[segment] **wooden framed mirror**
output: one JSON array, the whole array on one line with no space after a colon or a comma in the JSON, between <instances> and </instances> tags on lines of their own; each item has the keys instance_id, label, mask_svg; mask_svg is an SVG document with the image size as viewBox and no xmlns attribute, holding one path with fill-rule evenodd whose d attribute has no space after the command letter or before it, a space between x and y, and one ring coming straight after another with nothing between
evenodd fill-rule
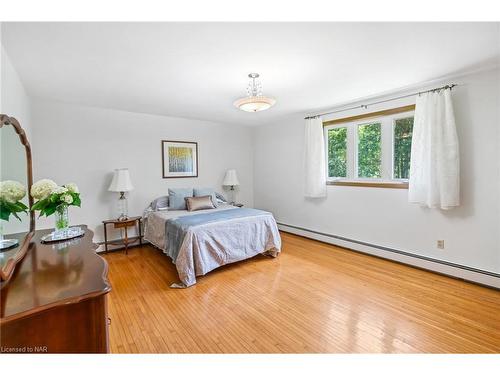
<instances>
[{"instance_id":1,"label":"wooden framed mirror","mask_svg":"<svg viewBox=\"0 0 500 375\"><path fill-rule=\"evenodd\" d=\"M0 281L2 286L6 284L14 271L16 264L20 262L26 254L35 230L35 213L29 210L34 202L29 192L33 182L32 171L32 159L30 145L24 130L16 119L0 113L0 180L2 184L0 192L0 200L4 201L0 208L4 212L0 212L0 240L2 244L0 251ZM19 189L9 191L8 186L14 185L18 186L22 185L27 193L18 201L28 208L26 212L17 212L17 217L8 209L19 194ZM3 183L9 181L7 185Z\"/></svg>"}]
</instances>

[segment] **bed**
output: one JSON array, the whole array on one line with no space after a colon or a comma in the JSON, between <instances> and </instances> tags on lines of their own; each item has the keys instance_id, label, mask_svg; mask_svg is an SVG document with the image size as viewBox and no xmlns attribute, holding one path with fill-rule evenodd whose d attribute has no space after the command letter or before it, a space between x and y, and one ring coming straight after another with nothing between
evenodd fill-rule
<instances>
[{"instance_id":1,"label":"bed","mask_svg":"<svg viewBox=\"0 0 500 375\"><path fill-rule=\"evenodd\" d=\"M171 287L188 287L196 284L196 277L203 275L223 265L247 259L262 254L277 257L281 250L281 240L275 219L270 212L248 208L238 208L223 202L213 209L195 211L179 210L170 210L152 211L146 213L144 238L171 258L176 267L181 284L173 283Z\"/></svg>"}]
</instances>

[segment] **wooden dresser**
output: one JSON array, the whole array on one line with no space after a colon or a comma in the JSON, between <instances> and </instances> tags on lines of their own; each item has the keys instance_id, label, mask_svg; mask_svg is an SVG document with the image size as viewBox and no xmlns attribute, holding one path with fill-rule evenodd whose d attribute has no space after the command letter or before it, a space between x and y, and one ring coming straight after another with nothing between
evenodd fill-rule
<instances>
[{"instance_id":1,"label":"wooden dresser","mask_svg":"<svg viewBox=\"0 0 500 375\"><path fill-rule=\"evenodd\" d=\"M17 266L15 272L9 281L3 285L0 291L0 353L44 353L105 353L109 352L108 335L108 324L106 295L112 289L107 278L108 266L106 261L94 252L97 247L93 242L93 232L83 225L86 231L83 237L63 242L42 245L40 238L52 230L38 230L25 257Z\"/></svg>"}]
</instances>

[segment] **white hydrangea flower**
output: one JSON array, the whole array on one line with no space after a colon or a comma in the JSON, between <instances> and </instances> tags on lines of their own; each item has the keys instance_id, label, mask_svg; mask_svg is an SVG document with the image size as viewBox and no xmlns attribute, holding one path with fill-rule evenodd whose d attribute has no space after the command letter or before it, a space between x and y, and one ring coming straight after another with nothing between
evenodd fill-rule
<instances>
[{"instance_id":1,"label":"white hydrangea flower","mask_svg":"<svg viewBox=\"0 0 500 375\"><path fill-rule=\"evenodd\" d=\"M69 194L65 194L60 197L60 199L61 201L67 204L69 204L73 203L73 197Z\"/></svg>"},{"instance_id":2,"label":"white hydrangea flower","mask_svg":"<svg viewBox=\"0 0 500 375\"><path fill-rule=\"evenodd\" d=\"M53 181L49 179L42 179L33 184L31 188L31 195L34 199L39 200L47 198L52 192L53 190L57 188L57 184Z\"/></svg>"},{"instance_id":3,"label":"white hydrangea flower","mask_svg":"<svg viewBox=\"0 0 500 375\"><path fill-rule=\"evenodd\" d=\"M50 193L53 194L63 194L68 192L68 189L66 187L62 186L58 186Z\"/></svg>"},{"instance_id":4,"label":"white hydrangea flower","mask_svg":"<svg viewBox=\"0 0 500 375\"><path fill-rule=\"evenodd\" d=\"M69 183L65 185L64 185L68 190L69 192L74 193L79 193L79 191L78 186L74 183Z\"/></svg>"},{"instance_id":5,"label":"white hydrangea flower","mask_svg":"<svg viewBox=\"0 0 500 375\"><path fill-rule=\"evenodd\" d=\"M0 199L4 200L10 203L15 203L21 200L26 194L26 189L20 182L9 180L0 182Z\"/></svg>"}]
</instances>

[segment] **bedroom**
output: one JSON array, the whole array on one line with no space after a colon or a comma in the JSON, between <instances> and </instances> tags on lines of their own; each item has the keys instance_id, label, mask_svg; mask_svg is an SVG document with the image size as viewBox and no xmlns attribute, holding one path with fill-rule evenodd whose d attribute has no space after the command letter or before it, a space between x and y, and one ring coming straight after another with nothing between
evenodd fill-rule
<instances>
[{"instance_id":1,"label":"bedroom","mask_svg":"<svg viewBox=\"0 0 500 375\"><path fill-rule=\"evenodd\" d=\"M500 35L498 22L260 22L17 22L1 19L1 145L3 220L1 353L31 350L64 353L500 353L500 184L499 171ZM12 202L7 199L16 186L4 181L19 181L25 193Z\"/></svg>"}]
</instances>

